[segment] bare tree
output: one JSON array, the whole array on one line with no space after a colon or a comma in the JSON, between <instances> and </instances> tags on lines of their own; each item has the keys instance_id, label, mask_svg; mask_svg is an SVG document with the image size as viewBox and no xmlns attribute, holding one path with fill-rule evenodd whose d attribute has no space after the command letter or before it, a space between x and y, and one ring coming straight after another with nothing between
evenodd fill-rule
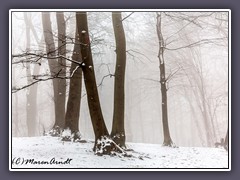
<instances>
[{"instance_id":1,"label":"bare tree","mask_svg":"<svg viewBox=\"0 0 240 180\"><path fill-rule=\"evenodd\" d=\"M113 119L111 136L114 141L120 146L122 147L126 147L125 142L126 137L125 136L124 118L125 112L125 81L126 58L126 43L124 30L122 20L121 12L112 12L112 19L114 32L115 36L116 46L116 59L115 74L114 95L114 106Z\"/></svg>"},{"instance_id":2,"label":"bare tree","mask_svg":"<svg viewBox=\"0 0 240 180\"><path fill-rule=\"evenodd\" d=\"M201 122L203 125L204 134L206 138L206 142L207 146L213 146L217 138L217 122L215 114L216 109L218 105L213 103L213 97L209 92L209 86L207 89L207 79L206 72L204 72L204 67L205 63L203 58L202 60L201 50L200 46L201 47L205 44L211 44L215 46L225 46L226 40L226 34L221 35L221 33L217 34L216 38L211 38L202 39L201 37L199 41L193 42L195 38L188 35L188 32L186 32L186 29L181 29L181 34L185 37L185 41L189 44L180 48L188 48L188 60L187 62L183 62L182 69L185 73L190 84L189 90L191 90L199 111L202 117ZM207 13L202 15L202 17L198 15L194 17L195 20L202 18L200 22L202 23L197 23L194 21L190 21L191 18L187 18L189 21L191 23L198 27L198 29L202 29L204 27L204 23L208 24L204 18L210 16L214 23L209 25L214 31L214 24L219 24L213 20L215 15L214 13ZM216 101L215 97L214 101ZM197 121L194 122L197 123ZM192 103L194 102L189 102Z\"/></svg>"},{"instance_id":3,"label":"bare tree","mask_svg":"<svg viewBox=\"0 0 240 180\"><path fill-rule=\"evenodd\" d=\"M62 69L57 60L56 51L53 35L52 29L51 25L50 14L49 12L43 12L42 15L42 21L44 37L46 46L46 51L48 60L49 70L50 68L50 73L52 77L56 77L62 70ZM60 126L58 127L63 128L64 126L65 108L63 103L59 103L59 92L59 87L58 89L59 82L57 78L52 78L53 85L53 89L55 110L55 126Z\"/></svg>"},{"instance_id":4,"label":"bare tree","mask_svg":"<svg viewBox=\"0 0 240 180\"><path fill-rule=\"evenodd\" d=\"M27 91L27 101L26 105L27 113L27 118L26 120L27 122L28 136L34 136L38 134L36 133L37 123L37 85L33 85L35 86L31 86ZM31 17L29 13L25 12L24 15L24 20L26 27L26 51L27 53L30 49L31 38L30 34L31 28L34 33L34 31L31 22ZM26 63L26 67L27 81L28 84L31 84L32 80L32 78L31 67L29 63ZM35 65L33 74L34 73L38 74L39 72L39 65Z\"/></svg>"},{"instance_id":5,"label":"bare tree","mask_svg":"<svg viewBox=\"0 0 240 180\"><path fill-rule=\"evenodd\" d=\"M76 13L77 26L79 37L80 35L81 49L82 57L84 64L84 66L82 66L83 76L84 74L84 80L86 88L88 103L91 119L95 135L95 141L94 150L96 150L97 141L102 139L105 136L109 136L109 134L105 124L100 104L98 93L95 76L94 67L92 57L90 42L89 37L87 18L87 16L86 12L82 12L80 13Z\"/></svg>"},{"instance_id":6,"label":"bare tree","mask_svg":"<svg viewBox=\"0 0 240 180\"><path fill-rule=\"evenodd\" d=\"M80 107L81 100L82 84L82 70L78 64L72 62L70 72L72 76L70 80L69 94L65 119L65 128L69 128L74 135L74 139L79 138L79 127ZM80 44L78 31L76 26L75 41L74 48L73 50L72 59L80 63L82 62L82 58Z\"/></svg>"},{"instance_id":7,"label":"bare tree","mask_svg":"<svg viewBox=\"0 0 240 180\"><path fill-rule=\"evenodd\" d=\"M56 15L57 24L58 34L58 46L57 50L59 58L58 59L58 66L60 67L56 67L60 70L57 72L61 71L60 75L63 77L67 76L66 75L66 61L64 58L66 55L66 26L63 12L57 12ZM55 97L54 98L56 102L55 105L57 110L58 116L59 117L55 118L55 127L58 126L61 128L63 128L65 123L65 112L66 92L66 79L59 79L61 78L57 79L57 93Z\"/></svg>"},{"instance_id":8,"label":"bare tree","mask_svg":"<svg viewBox=\"0 0 240 180\"><path fill-rule=\"evenodd\" d=\"M112 140L109 136L108 130L107 130L103 116L100 103L96 81L93 62L92 57L91 46L89 36L87 17L86 12L77 13L77 11L76 16L78 33L80 37L81 52L83 61L82 66L82 71L84 76L84 80L86 89L88 105L92 124L95 136L95 141L93 149L95 153L99 155L106 154L111 154L115 151L122 152L124 156L128 154Z\"/></svg>"},{"instance_id":9,"label":"bare tree","mask_svg":"<svg viewBox=\"0 0 240 180\"><path fill-rule=\"evenodd\" d=\"M167 93L166 82L167 82L165 70L164 52L165 48L165 44L162 32L162 18L161 13L157 13L157 26L156 24L158 38L159 42L159 50L158 54L160 73L160 81L161 87L162 105L161 103L162 109L162 118L163 128L164 138L163 145L166 146L173 146L173 143L170 135L168 119L167 97Z\"/></svg>"}]
</instances>

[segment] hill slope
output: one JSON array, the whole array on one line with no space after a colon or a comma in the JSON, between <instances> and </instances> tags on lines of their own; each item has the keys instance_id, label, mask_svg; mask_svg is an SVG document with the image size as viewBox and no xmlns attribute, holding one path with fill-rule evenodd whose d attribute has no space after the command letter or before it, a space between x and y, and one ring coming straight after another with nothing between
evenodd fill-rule
<instances>
[{"instance_id":1,"label":"hill slope","mask_svg":"<svg viewBox=\"0 0 240 180\"><path fill-rule=\"evenodd\" d=\"M161 145L155 144L127 143L128 148L135 150L127 152L133 156L131 157L124 157L120 155L114 156L100 156L94 155L92 148L94 143L90 141L86 143L63 142L57 137L44 136L42 137L36 137L12 138L12 168L228 168L228 154L224 149L214 148L181 147L177 148L163 147Z\"/></svg>"}]
</instances>

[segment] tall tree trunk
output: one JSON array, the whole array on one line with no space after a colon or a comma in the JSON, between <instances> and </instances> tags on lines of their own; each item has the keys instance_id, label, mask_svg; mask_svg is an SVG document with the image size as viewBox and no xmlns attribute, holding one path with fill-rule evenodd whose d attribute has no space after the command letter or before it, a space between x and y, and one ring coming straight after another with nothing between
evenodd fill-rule
<instances>
[{"instance_id":1,"label":"tall tree trunk","mask_svg":"<svg viewBox=\"0 0 240 180\"><path fill-rule=\"evenodd\" d=\"M58 56L64 56L58 58L58 68L61 69L60 76L65 77L66 75L66 62L64 58L62 58L66 56L66 26L63 12L57 12L56 15L57 24L58 34ZM55 97L56 104L54 104L58 107L56 107L57 111L58 111L57 116L55 119L55 127L58 126L61 128L63 128L65 123L65 112L66 92L66 79L57 79L58 82L57 91L58 92Z\"/></svg>"},{"instance_id":2,"label":"tall tree trunk","mask_svg":"<svg viewBox=\"0 0 240 180\"><path fill-rule=\"evenodd\" d=\"M18 98L18 93L14 93L14 96L12 101L13 107L12 109L14 109L13 113L12 117L13 115L12 122L14 128L15 126L13 133L12 132L13 136L14 136L18 137L20 135L19 124L19 115L18 108L19 110L18 105L19 107ZM14 67L12 67L12 86L15 86L16 84L16 77L15 73L16 69L15 71ZM14 48L12 48L13 49L12 51L14 55Z\"/></svg>"},{"instance_id":3,"label":"tall tree trunk","mask_svg":"<svg viewBox=\"0 0 240 180\"><path fill-rule=\"evenodd\" d=\"M95 136L95 140L94 151L96 150L97 141L102 139L104 137L109 135L108 131L105 124L100 104L98 92L96 82L92 57L90 42L89 37L87 18L87 16L86 12L79 12L81 13L76 13L76 16L78 33L80 37L82 58L84 63L82 66L82 71L84 76L84 80L86 88L88 103L91 119L94 131Z\"/></svg>"},{"instance_id":4,"label":"tall tree trunk","mask_svg":"<svg viewBox=\"0 0 240 180\"><path fill-rule=\"evenodd\" d=\"M27 96L26 94L27 100L26 106L27 114L27 122L28 136L31 137L36 135L37 116L37 94L36 96L37 87L38 86L34 85L30 87L29 87L27 91ZM30 49L30 16L29 16L26 11L24 14L24 19L26 27L26 51L28 52ZM26 68L27 80L28 84L31 84L32 80L31 75L31 68L29 63L26 64Z\"/></svg>"},{"instance_id":5,"label":"tall tree trunk","mask_svg":"<svg viewBox=\"0 0 240 180\"><path fill-rule=\"evenodd\" d=\"M50 71L52 77L56 76L59 71L60 73L61 68L59 68L59 65L56 58L56 52L55 45L53 37L51 24L50 17L50 13L48 12L43 12L42 15L42 21L44 37L46 45L46 49L48 60L49 67ZM61 119L63 118L61 121L61 124L56 124L61 128L63 128L64 124L64 119L65 116L63 112L61 110L64 108L60 108L58 104L58 93L59 95L58 88L58 79L55 78L52 80L53 84L53 91L55 114L55 122L58 122L60 118Z\"/></svg>"},{"instance_id":6,"label":"tall tree trunk","mask_svg":"<svg viewBox=\"0 0 240 180\"><path fill-rule=\"evenodd\" d=\"M116 61L115 74L114 95L114 106L113 119L111 135L112 139L121 147L126 147L125 142L126 137L125 136L124 120L125 108L125 80L126 58L126 45L124 29L123 27L122 20L121 12L112 12L112 19L115 38L116 44Z\"/></svg>"},{"instance_id":7,"label":"tall tree trunk","mask_svg":"<svg viewBox=\"0 0 240 180\"><path fill-rule=\"evenodd\" d=\"M168 117L167 98L167 93L166 82L165 71L164 52L164 46L165 46L163 37L162 33L161 20L161 13L157 13L157 32L159 43L159 50L158 55L159 61L160 67L159 65L160 71L160 81L161 87L162 105L162 122L163 126L164 140L163 145L166 146L172 146L173 144L170 134L168 122Z\"/></svg>"},{"instance_id":8,"label":"tall tree trunk","mask_svg":"<svg viewBox=\"0 0 240 180\"><path fill-rule=\"evenodd\" d=\"M79 132L79 126L80 106L81 101L82 83L82 69L78 67L81 67L75 64L77 63L72 63L71 65L71 69L70 71L72 76L70 80L69 94L65 119L65 128L69 128L75 134ZM81 62L82 60L80 44L77 28L76 26L75 41L74 48L73 52L72 59L78 62Z\"/></svg>"},{"instance_id":9,"label":"tall tree trunk","mask_svg":"<svg viewBox=\"0 0 240 180\"><path fill-rule=\"evenodd\" d=\"M19 121L18 114L19 116L18 107L18 94L16 93L13 94L15 95L11 97L13 97L12 102L12 109L13 109L15 110L11 112L13 113L12 116L13 116L12 121L13 127L11 127L15 130L12 133L12 135L18 137L20 135L19 126ZM11 69L12 75L12 87L16 86L16 78L15 71L16 71L14 67L12 65L12 71ZM16 44L17 43L13 43L17 41L14 38L14 36L12 36L12 54L15 54ZM15 125L15 129L14 127Z\"/></svg>"}]
</instances>

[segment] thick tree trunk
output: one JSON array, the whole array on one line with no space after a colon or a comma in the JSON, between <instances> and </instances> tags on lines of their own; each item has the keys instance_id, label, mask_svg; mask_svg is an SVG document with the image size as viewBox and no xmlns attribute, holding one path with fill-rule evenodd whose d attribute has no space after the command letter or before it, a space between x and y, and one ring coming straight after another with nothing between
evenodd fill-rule
<instances>
[{"instance_id":1,"label":"thick tree trunk","mask_svg":"<svg viewBox=\"0 0 240 180\"><path fill-rule=\"evenodd\" d=\"M116 45L116 61L115 74L114 95L114 105L113 120L111 136L114 141L121 147L126 147L125 142L126 137L125 136L124 120L125 104L125 80L126 58L126 46L125 35L123 26L122 21L121 12L113 12L112 15L113 28L114 30Z\"/></svg>"},{"instance_id":2,"label":"thick tree trunk","mask_svg":"<svg viewBox=\"0 0 240 180\"><path fill-rule=\"evenodd\" d=\"M55 127L58 126L61 128L63 128L65 123L65 112L66 92L66 79L57 79L58 82L57 91L58 92L55 97L56 104L54 105L58 106L56 108L58 112L56 115L58 116L55 119ZM66 26L63 12L57 12L56 15L57 22L58 36L58 56L62 56L65 57L66 55ZM66 62L64 58L58 58L58 65L59 71L61 68L60 76L65 77L66 75Z\"/></svg>"},{"instance_id":3,"label":"thick tree trunk","mask_svg":"<svg viewBox=\"0 0 240 180\"><path fill-rule=\"evenodd\" d=\"M172 146L173 144L170 134L168 122L168 117L167 98L167 93L166 82L165 71L164 52L164 41L162 33L161 24L161 13L159 14L157 14L157 32L159 43L159 51L158 55L159 61L160 67L159 65L160 71L160 81L161 87L162 105L162 120L163 126L164 140L163 145L166 146Z\"/></svg>"},{"instance_id":4,"label":"thick tree trunk","mask_svg":"<svg viewBox=\"0 0 240 180\"><path fill-rule=\"evenodd\" d=\"M48 12L43 12L42 15L42 21L44 36L45 41L46 45L46 49L48 60L49 67L50 71L52 77L56 76L59 71L60 73L61 68L59 68L59 65L57 61L58 60L53 57L56 57L56 52L55 45L53 37L51 24L50 17L50 13ZM64 116L65 118L64 112L62 112L63 107L62 109L57 103L58 103L58 93L59 95L58 88L58 79L55 78L52 80L53 84L53 92L55 112L55 122L59 122L59 124L54 124L62 128L64 127ZM61 119L61 121L58 120Z\"/></svg>"},{"instance_id":5,"label":"thick tree trunk","mask_svg":"<svg viewBox=\"0 0 240 180\"><path fill-rule=\"evenodd\" d=\"M69 94L65 119L65 128L69 128L73 133L78 133L79 131L79 126L80 106L81 101L82 81L82 70L76 63L72 63L71 66L71 75L73 72L73 75L70 80ZM77 27L76 26L76 31L74 48L73 52L72 59L78 62L81 62L82 60L81 51L78 33L77 31Z\"/></svg>"},{"instance_id":6,"label":"thick tree trunk","mask_svg":"<svg viewBox=\"0 0 240 180\"><path fill-rule=\"evenodd\" d=\"M84 63L82 66L83 76L84 74L84 80L86 88L88 103L91 119L94 131L95 137L95 141L94 150L96 149L97 141L102 139L103 137L108 136L109 136L104 120L100 104L98 92L96 82L92 57L91 49L88 30L87 17L86 12L79 12L81 13L76 13L77 25L78 33L80 37L81 47L82 58Z\"/></svg>"}]
</instances>

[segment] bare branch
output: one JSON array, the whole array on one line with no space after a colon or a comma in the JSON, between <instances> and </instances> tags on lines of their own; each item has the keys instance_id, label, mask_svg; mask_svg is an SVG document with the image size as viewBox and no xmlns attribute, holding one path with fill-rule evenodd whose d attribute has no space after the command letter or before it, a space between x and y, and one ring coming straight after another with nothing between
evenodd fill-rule
<instances>
[{"instance_id":1,"label":"bare branch","mask_svg":"<svg viewBox=\"0 0 240 180\"><path fill-rule=\"evenodd\" d=\"M161 82L158 80L148 78L144 78L142 79L147 80L159 83Z\"/></svg>"},{"instance_id":2,"label":"bare branch","mask_svg":"<svg viewBox=\"0 0 240 180\"><path fill-rule=\"evenodd\" d=\"M34 81L31 83L27 85L23 86L19 88L15 87L12 88L12 93L15 93L19 91L27 88L37 83L50 80L55 79L68 79L72 78L77 69L81 67L80 66L76 66L76 67L73 72L70 76L65 76L63 77L59 76L59 75L62 70L62 68L56 75L46 78L39 78L40 76L43 77L42 75L38 76L34 75L32 76L35 81Z\"/></svg>"},{"instance_id":3,"label":"bare branch","mask_svg":"<svg viewBox=\"0 0 240 180\"><path fill-rule=\"evenodd\" d=\"M103 77L100 83L97 87L99 87L103 85L103 82L105 78L110 77L110 78L116 75L113 74L108 74L104 76Z\"/></svg>"},{"instance_id":4,"label":"bare branch","mask_svg":"<svg viewBox=\"0 0 240 180\"><path fill-rule=\"evenodd\" d=\"M189 44L188 45L175 48L167 48L165 47L166 50L178 50L186 48L190 48L201 45L206 44L216 44L217 41L220 41L227 38L214 38L212 39L203 39L199 41Z\"/></svg>"},{"instance_id":5,"label":"bare branch","mask_svg":"<svg viewBox=\"0 0 240 180\"><path fill-rule=\"evenodd\" d=\"M131 16L134 12L131 13L125 17L120 21L123 21L127 19L127 18Z\"/></svg>"},{"instance_id":6,"label":"bare branch","mask_svg":"<svg viewBox=\"0 0 240 180\"><path fill-rule=\"evenodd\" d=\"M83 62L79 62L72 59L66 57L62 55L52 57L48 57L47 54L43 54L29 53L27 51L27 53L12 55L12 58L20 57L33 56L38 57L35 61L31 60L22 60L14 62L11 64L27 63L37 63L40 59L44 58L49 59L56 59L61 58L76 64L80 66L84 65L83 64ZM30 59L32 58L27 58Z\"/></svg>"},{"instance_id":7,"label":"bare branch","mask_svg":"<svg viewBox=\"0 0 240 180\"><path fill-rule=\"evenodd\" d=\"M107 67L108 73L111 74L110 67L109 68L110 63L101 63L99 67L98 66L98 71L103 65Z\"/></svg>"},{"instance_id":8,"label":"bare branch","mask_svg":"<svg viewBox=\"0 0 240 180\"><path fill-rule=\"evenodd\" d=\"M133 56L135 56L130 53L131 52L135 52L133 53L139 54L146 58L149 62L152 62L146 55L142 53L135 50L130 49L126 51L127 53Z\"/></svg>"},{"instance_id":9,"label":"bare branch","mask_svg":"<svg viewBox=\"0 0 240 180\"><path fill-rule=\"evenodd\" d=\"M167 80L168 82L178 73L181 68L180 66L175 72L168 74L170 75L166 78L166 82Z\"/></svg>"},{"instance_id":10,"label":"bare branch","mask_svg":"<svg viewBox=\"0 0 240 180\"><path fill-rule=\"evenodd\" d=\"M34 81L33 82L29 84L19 88L15 87L13 87L12 92L12 93L16 93L17 92L33 85L39 82L46 81L54 79L68 79L72 78L76 71L83 66L84 66L83 62L79 62L72 60L70 60L74 63L78 64L73 71L70 76L60 76L60 74L62 70L61 68L55 75L54 75L50 77L44 78L40 78L38 77L43 77L47 75L34 75L32 76Z\"/></svg>"}]
</instances>

